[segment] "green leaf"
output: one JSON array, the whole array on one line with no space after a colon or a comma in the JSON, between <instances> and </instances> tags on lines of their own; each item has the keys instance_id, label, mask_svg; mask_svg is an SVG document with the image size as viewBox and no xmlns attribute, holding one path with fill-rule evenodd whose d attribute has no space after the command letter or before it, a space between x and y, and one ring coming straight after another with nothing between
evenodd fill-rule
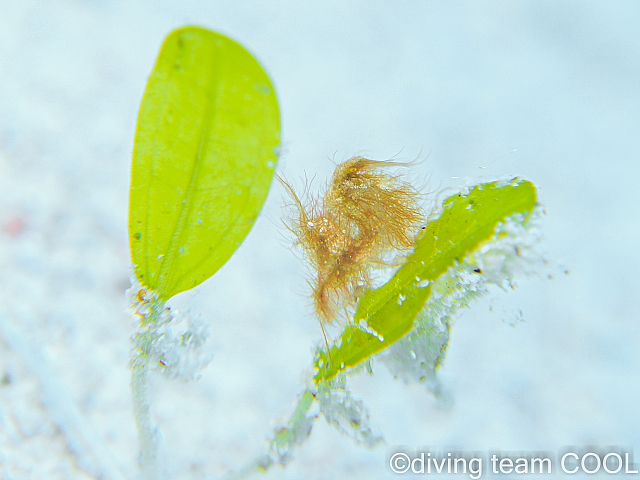
<instances>
[{"instance_id":1,"label":"green leaf","mask_svg":"<svg viewBox=\"0 0 640 480\"><path fill-rule=\"evenodd\" d=\"M431 293L431 285L439 277L493 237L496 226L510 216L520 213L525 215L525 222L536 204L536 190L532 183L515 178L511 183L496 182L479 185L466 194L457 194L445 200L440 217L430 222L417 241L414 252L408 257L406 262L387 283L376 289L367 291L360 301L354 317L354 324L346 327L338 344L331 347L329 356L326 351L321 351L316 360L316 382L329 380L339 372L355 366L397 341L412 330L416 318ZM368 333L357 326L360 321L365 321L367 326L377 334Z\"/></svg>"},{"instance_id":2,"label":"green leaf","mask_svg":"<svg viewBox=\"0 0 640 480\"><path fill-rule=\"evenodd\" d=\"M222 35L199 27L186 27L174 31L165 39L146 88L140 109L134 147L130 196L129 231L131 252L136 274L142 284L156 291L165 299L196 286L211 276L227 261L249 232L266 198L277 159L276 149L280 141L280 125L277 99L271 82L257 61L241 45Z\"/></svg>"}]
</instances>

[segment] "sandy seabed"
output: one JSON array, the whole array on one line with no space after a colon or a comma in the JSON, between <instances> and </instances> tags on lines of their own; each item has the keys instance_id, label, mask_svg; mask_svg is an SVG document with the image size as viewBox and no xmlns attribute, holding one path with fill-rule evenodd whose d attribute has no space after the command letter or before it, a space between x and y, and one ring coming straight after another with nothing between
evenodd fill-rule
<instances>
[{"instance_id":1,"label":"sandy seabed","mask_svg":"<svg viewBox=\"0 0 640 480\"><path fill-rule=\"evenodd\" d=\"M445 189L516 174L535 182L546 212L544 248L557 262L554 278L523 278L515 292L497 292L464 312L454 324L448 356L438 372L450 402L441 402L419 385L403 385L379 365L374 375L350 378L352 389L370 407L372 423L385 434L386 444L368 451L321 420L287 469L273 468L264 478L371 479L395 478L388 465L389 454L396 448L481 451L559 451L567 445L621 448L640 455L638 278L640 225L637 214L640 136L640 5L636 2L362 2L104 1L0 1L0 479L40 479L137 478L137 438L133 419L128 366L134 322L124 313L131 268L127 238L129 171L139 101L163 38L174 28L195 23L231 36L252 51L272 77L281 104L283 151L277 169L301 188L306 175L313 191L322 187L336 163L357 154L379 159L421 160L411 174L431 197ZM282 186L274 184L261 216L240 249L211 280L171 301L175 307L200 313L211 323L213 360L199 381L188 383L153 377L154 416L163 431L163 456L170 479L198 479L219 476L261 453L273 427L289 417L321 332L308 301L307 270L281 221L286 197Z\"/></svg>"}]
</instances>

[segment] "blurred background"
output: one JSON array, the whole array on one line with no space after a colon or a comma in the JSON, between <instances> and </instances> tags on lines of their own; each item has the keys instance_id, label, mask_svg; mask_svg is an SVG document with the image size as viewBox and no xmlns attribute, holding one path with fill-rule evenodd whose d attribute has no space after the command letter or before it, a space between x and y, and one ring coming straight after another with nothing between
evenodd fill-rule
<instances>
[{"instance_id":1,"label":"blurred background","mask_svg":"<svg viewBox=\"0 0 640 480\"><path fill-rule=\"evenodd\" d=\"M421 385L403 385L378 364L374 376L360 375L349 380L353 390L370 408L372 425L385 434L386 444L368 451L321 420L287 469L273 468L264 479L383 479L395 477L388 467L388 453L402 445L410 449L555 452L566 446L621 447L640 455L638 266L640 146L640 3L633 1L349 1L126 1L62 0L57 2L0 0L0 479L86 479L95 471L61 421L60 405L72 406L90 431L96 449L129 479L135 478L137 441L131 406L128 361L133 322L124 312L131 268L127 239L129 172L138 106L163 38L175 28L193 23L229 35L251 51L270 74L279 96L283 129L279 171L301 190L308 178L313 192L323 188L336 163L358 154L377 159L421 160L410 174L431 198L444 189L517 174L536 183L545 212L543 248L554 262L507 294L500 291L463 312L454 325L448 355L439 371L449 402L438 401ZM154 414L161 427L171 479L197 479L219 475L262 453L273 427L288 419L322 333L308 300L307 269L283 223L286 194L275 182L261 215L241 248L211 280L171 302L210 320L214 360L195 383L153 378Z\"/></svg>"}]
</instances>

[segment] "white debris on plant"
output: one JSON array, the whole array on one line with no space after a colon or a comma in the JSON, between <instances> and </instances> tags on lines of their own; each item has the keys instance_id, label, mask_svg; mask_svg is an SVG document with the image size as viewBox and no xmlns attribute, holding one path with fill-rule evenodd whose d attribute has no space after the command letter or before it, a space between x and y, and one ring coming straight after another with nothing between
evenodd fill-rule
<instances>
[{"instance_id":1,"label":"white debris on plant","mask_svg":"<svg viewBox=\"0 0 640 480\"><path fill-rule=\"evenodd\" d=\"M317 390L313 386L309 386L298 398L297 404L294 413L286 426L282 426L275 429L273 438L269 443L269 452L260 463L261 467L265 470L274 463L276 463L284 467L292 460L295 448L303 443L309 436L312 430L313 426L319 415L319 406L316 397Z\"/></svg>"},{"instance_id":2,"label":"white debris on plant","mask_svg":"<svg viewBox=\"0 0 640 480\"><path fill-rule=\"evenodd\" d=\"M542 215L542 207L537 205L528 219L522 214L515 214L497 225L492 239L464 259L462 263L452 267L432 284L431 295L416 319L414 330L375 357L384 362L394 376L408 382L420 382L425 384L426 388L437 395L441 393L442 387L436 376L436 370L443 358L448 344L451 321L461 308L469 306L471 302L488 293L490 284L506 290L516 287L516 277L538 273L546 269L549 263L545 258L540 245L542 233L540 226Z\"/></svg>"},{"instance_id":3,"label":"white debris on plant","mask_svg":"<svg viewBox=\"0 0 640 480\"><path fill-rule=\"evenodd\" d=\"M541 246L542 230L540 226L543 214L543 208L538 204L526 221L523 214L514 215L498 225L491 241L480 247L465 263L481 269L482 275L488 283L496 285L503 289L516 287L515 277L522 275L532 275L545 273L550 263L546 258Z\"/></svg>"},{"instance_id":4,"label":"white debris on plant","mask_svg":"<svg viewBox=\"0 0 640 480\"><path fill-rule=\"evenodd\" d=\"M419 382L425 384L426 388L442 400L447 400L436 374L449 342L450 327L454 316L461 308L469 306L472 301L488 293L490 284L506 290L515 287L515 277L523 273L528 274L539 271L542 265L548 265L540 248L541 231L539 225L543 209L538 205L528 218L521 214L514 215L497 225L493 237L478 249L431 284L427 282L423 287L431 286L431 295L416 319L414 329L404 337L374 357L385 363L393 375L407 382ZM318 416L322 414L329 423L359 443L371 448L383 441L382 435L374 432L370 426L369 413L363 401L353 396L347 388L347 375L352 375L364 370L371 372L371 360L342 373L330 380L321 382L316 386L308 387L298 400L295 411L287 425L276 429L274 437L269 443L269 453L255 462L263 471L276 463L284 466L292 459L295 447L300 445L307 439Z\"/></svg>"},{"instance_id":5,"label":"white debris on plant","mask_svg":"<svg viewBox=\"0 0 640 480\"><path fill-rule=\"evenodd\" d=\"M347 388L346 381L346 375L342 373L330 380L319 383L317 397L321 412L329 424L333 425L340 431L349 436L357 442L371 448L383 440L379 433L374 432L370 426L368 409L362 400L353 396Z\"/></svg>"},{"instance_id":6,"label":"white debris on plant","mask_svg":"<svg viewBox=\"0 0 640 480\"><path fill-rule=\"evenodd\" d=\"M200 377L200 372L211 362L213 355L207 344L207 340L210 335L209 327L200 314L196 316L189 312L185 313L169 307L159 298L157 293L141 285L137 278L133 275L131 288L126 291L128 310L138 321L138 328L132 339L136 349L132 356L132 367L143 362L170 378L181 378L185 380L194 380ZM179 328L185 328L181 333Z\"/></svg>"},{"instance_id":7,"label":"white debris on plant","mask_svg":"<svg viewBox=\"0 0 640 480\"><path fill-rule=\"evenodd\" d=\"M315 384L310 373L306 389L298 398L295 409L288 423L275 429L273 438L268 442L268 453L249 464L244 471L248 471L256 467L262 471L266 471L275 464L286 466L293 458L296 448L303 444L311 433L313 425L320 415L324 416L327 423L334 426L342 433L350 437L357 443L372 448L384 440L382 435L372 429L369 419L369 412L362 399L353 396L347 388L346 373L341 373L332 379ZM230 477L232 478L242 478L242 471Z\"/></svg>"}]
</instances>

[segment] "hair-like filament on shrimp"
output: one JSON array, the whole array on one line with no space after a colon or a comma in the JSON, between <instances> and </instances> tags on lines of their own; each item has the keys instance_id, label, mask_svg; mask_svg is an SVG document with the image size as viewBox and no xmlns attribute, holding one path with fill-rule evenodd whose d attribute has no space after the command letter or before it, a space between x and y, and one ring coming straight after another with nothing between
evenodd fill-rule
<instances>
[{"instance_id":1,"label":"hair-like filament on shrimp","mask_svg":"<svg viewBox=\"0 0 640 480\"><path fill-rule=\"evenodd\" d=\"M303 250L315 274L311 282L313 305L324 331L324 325L336 321L338 313L356 305L359 298L366 289L371 287L372 273L375 269L389 265L389 259L412 248L418 231L424 223L425 215L419 204L420 194L399 175L390 175L389 168L407 166L398 162L369 160L363 157L354 157L337 166L323 198L310 198L305 206L290 185L283 181L295 204L296 212L289 226Z\"/></svg>"}]
</instances>

